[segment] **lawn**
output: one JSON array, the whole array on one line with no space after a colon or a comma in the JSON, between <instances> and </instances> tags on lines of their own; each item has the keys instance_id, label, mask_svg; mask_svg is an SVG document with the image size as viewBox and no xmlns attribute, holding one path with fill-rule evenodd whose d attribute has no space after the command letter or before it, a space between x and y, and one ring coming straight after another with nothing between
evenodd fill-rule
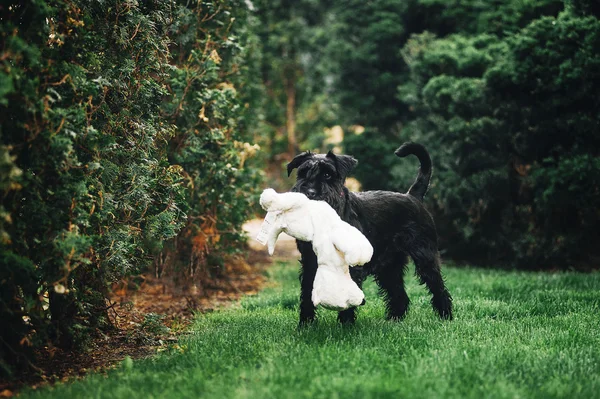
<instances>
[{"instance_id":1,"label":"lawn","mask_svg":"<svg viewBox=\"0 0 600 399\"><path fill-rule=\"evenodd\" d=\"M368 398L372 397L441 398L542 398L563 397L600 398L600 274L555 273L545 274L447 267L445 273L449 289L455 299L455 321L441 322L433 313L426 290L411 277L407 279L412 306L404 322L385 322L383 304L376 295L377 289L371 279L364 285L368 303L361 309L355 327L343 327L337 324L334 312L321 310L318 325L297 331L298 299L297 262L289 263L281 262L269 270L270 284L259 295L246 298L229 309L198 316L191 333L170 350L151 359L123 362L119 368L104 375L92 375L83 380L40 390L23 392L22 397L105 398L198 398Z\"/></svg>"}]
</instances>

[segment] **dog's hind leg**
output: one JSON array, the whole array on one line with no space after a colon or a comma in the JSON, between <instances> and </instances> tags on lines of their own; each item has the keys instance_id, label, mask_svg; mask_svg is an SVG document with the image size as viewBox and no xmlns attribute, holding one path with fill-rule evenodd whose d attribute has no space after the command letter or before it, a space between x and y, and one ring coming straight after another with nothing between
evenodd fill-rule
<instances>
[{"instance_id":1,"label":"dog's hind leg","mask_svg":"<svg viewBox=\"0 0 600 399\"><path fill-rule=\"evenodd\" d=\"M357 308L353 307L339 312L338 315L338 322L344 325L349 325L353 324L356 320L356 316Z\"/></svg>"},{"instance_id":2,"label":"dog's hind leg","mask_svg":"<svg viewBox=\"0 0 600 399\"><path fill-rule=\"evenodd\" d=\"M452 298L445 285L441 272L441 263L438 251L426 251L416 251L410 254L415 264L416 273L420 280L421 284L425 284L432 295L431 303L434 309L439 314L440 318L450 320L453 318L452 311Z\"/></svg>"},{"instance_id":3,"label":"dog's hind leg","mask_svg":"<svg viewBox=\"0 0 600 399\"><path fill-rule=\"evenodd\" d=\"M375 280L379 287L380 294L383 295L386 305L386 318L390 320L402 320L405 316L409 308L410 301L405 289L404 282L404 276L409 258L403 253L394 253L380 260L380 264L374 275Z\"/></svg>"},{"instance_id":4,"label":"dog's hind leg","mask_svg":"<svg viewBox=\"0 0 600 399\"><path fill-rule=\"evenodd\" d=\"M314 305L312 301L312 295L314 280L316 275L318 264L316 255L312 249L311 243L297 240L297 246L302 255L301 263L300 278L301 289L300 296L300 313L299 328L313 322L316 314Z\"/></svg>"}]
</instances>

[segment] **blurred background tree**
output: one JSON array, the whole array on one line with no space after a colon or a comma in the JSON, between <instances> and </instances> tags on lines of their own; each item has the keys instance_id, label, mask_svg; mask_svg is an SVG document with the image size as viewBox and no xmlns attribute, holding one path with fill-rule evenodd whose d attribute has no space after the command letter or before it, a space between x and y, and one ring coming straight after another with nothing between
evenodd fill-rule
<instances>
[{"instance_id":1,"label":"blurred background tree","mask_svg":"<svg viewBox=\"0 0 600 399\"><path fill-rule=\"evenodd\" d=\"M392 151L398 143L409 140L424 143L433 155L435 171L427 204L434 214L440 231L441 248L445 256L490 265L514 265L526 268L592 267L597 263L599 236L593 226L598 223L598 199L600 171L597 167L600 110L598 100L591 94L598 89L598 31L600 27L593 2L529 1L496 2L415 0L358 2L350 7L341 1L333 7L337 24L330 47L337 63L331 73L337 73L334 87L339 106L339 118L345 126L360 125L366 127L363 136L346 135L345 150L359 159L356 175L366 189L406 190L414 177L418 163L394 158Z\"/></svg>"},{"instance_id":2,"label":"blurred background tree","mask_svg":"<svg viewBox=\"0 0 600 399\"><path fill-rule=\"evenodd\" d=\"M600 110L595 93L598 89L598 4L592 1L529 0L501 1L381 0L373 1L334 1L321 3L320 15L327 16L312 22L311 29L327 33L319 47L304 46L302 51L327 58L320 64L334 116L322 122L342 125L344 132L343 150L359 159L355 174L364 189L407 190L419 165L415 159L398 160L392 151L407 139L425 144L433 156L435 171L427 203L437 219L443 255L459 260L474 261L487 265L544 268L594 267L598 259L599 236L594 226L598 223L599 177L598 163ZM324 129L313 125L302 149L326 149L321 137ZM264 23L265 38L299 37L295 30ZM312 3L295 3L294 16L313 8ZM283 119L283 102L268 108ZM318 96L314 91L305 91L312 97L302 99L307 103ZM310 78L296 82L309 88Z\"/></svg>"},{"instance_id":3,"label":"blurred background tree","mask_svg":"<svg viewBox=\"0 0 600 399\"><path fill-rule=\"evenodd\" d=\"M288 161L302 148L321 148L325 137L325 128L333 126L336 120L335 103L331 99L331 81L327 67L330 62L327 47L329 39L329 26L331 22L330 1L305 0L297 1L286 0L268 1L252 1L252 11L251 28L257 39L255 71L260 78L259 86L260 104L256 110L259 114L259 124L256 128L255 141L261 145L274 178L283 170L282 166ZM284 188L285 183L276 181L275 185Z\"/></svg>"},{"instance_id":4,"label":"blurred background tree","mask_svg":"<svg viewBox=\"0 0 600 399\"><path fill-rule=\"evenodd\" d=\"M582 17L570 6L564 10L555 2L516 2L510 9L517 18L503 21L504 31L496 31L491 23L481 24L473 33L460 31L444 37L435 36L429 32L412 36L401 51L411 71L411 81L399 87L399 96L413 111L401 136L428 144L433 154L438 177L429 204L434 211L442 232L443 246L448 256L494 264L511 264L526 268L562 268L578 264L592 266L597 258L598 234L592 226L598 222L598 187L600 172L595 161L599 147L599 102L590 95L598 89L598 54L592 49L598 46L600 24L594 16Z\"/></svg>"}]
</instances>

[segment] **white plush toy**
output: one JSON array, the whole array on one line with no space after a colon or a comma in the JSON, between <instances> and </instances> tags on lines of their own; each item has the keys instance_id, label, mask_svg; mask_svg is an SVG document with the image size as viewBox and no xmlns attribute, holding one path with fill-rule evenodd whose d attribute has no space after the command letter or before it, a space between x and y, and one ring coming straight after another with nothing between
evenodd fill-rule
<instances>
[{"instance_id":1,"label":"white plush toy","mask_svg":"<svg viewBox=\"0 0 600 399\"><path fill-rule=\"evenodd\" d=\"M299 240L311 242L318 261L318 267L313 286L312 301L315 306L321 305L325 308L338 311L361 305L364 300L364 293L350 277L349 266L362 265L370 261L373 251L371 244L360 231L342 220L331 206L325 202L311 200L303 194L289 192L280 194L271 189L265 189L260 198L260 205L268 212L257 240L268 245L269 255L273 254L279 233L284 232Z\"/></svg>"}]
</instances>

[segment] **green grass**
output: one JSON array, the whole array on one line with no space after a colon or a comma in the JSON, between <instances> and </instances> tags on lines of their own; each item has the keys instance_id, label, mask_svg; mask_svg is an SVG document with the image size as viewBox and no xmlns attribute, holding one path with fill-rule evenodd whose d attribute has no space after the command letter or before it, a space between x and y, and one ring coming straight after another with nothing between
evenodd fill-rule
<instances>
[{"instance_id":1,"label":"green grass","mask_svg":"<svg viewBox=\"0 0 600 399\"><path fill-rule=\"evenodd\" d=\"M416 278L408 278L408 291L413 304L404 322L385 322L383 305L371 280L365 284L367 303L361 310L355 327L343 327L337 324L334 312L321 310L318 325L297 332L298 281L296 263L274 265L270 272L271 287L229 309L197 317L192 334L179 342L182 349L141 361L127 361L107 375L92 375L83 380L33 392L25 391L21 397L106 398L172 398L176 397L253 398L367 398L375 397L439 398L503 398L600 397L600 274L544 274L452 268L444 269L448 285L455 299L455 321L442 323L433 313L426 290L416 283Z\"/></svg>"}]
</instances>

